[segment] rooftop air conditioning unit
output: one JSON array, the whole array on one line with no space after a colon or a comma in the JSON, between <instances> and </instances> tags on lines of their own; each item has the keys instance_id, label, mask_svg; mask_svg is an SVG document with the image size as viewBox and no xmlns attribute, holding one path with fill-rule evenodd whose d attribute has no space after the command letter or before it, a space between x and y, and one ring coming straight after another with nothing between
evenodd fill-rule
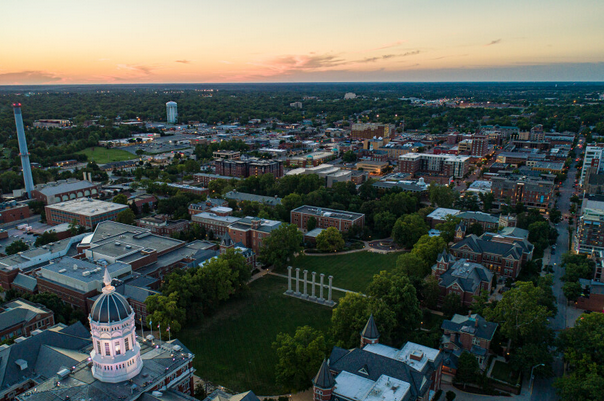
<instances>
[{"instance_id":1,"label":"rooftop air conditioning unit","mask_svg":"<svg viewBox=\"0 0 604 401\"><path fill-rule=\"evenodd\" d=\"M66 269L61 269L57 272L62 273L64 273L68 270Z\"/></svg>"}]
</instances>

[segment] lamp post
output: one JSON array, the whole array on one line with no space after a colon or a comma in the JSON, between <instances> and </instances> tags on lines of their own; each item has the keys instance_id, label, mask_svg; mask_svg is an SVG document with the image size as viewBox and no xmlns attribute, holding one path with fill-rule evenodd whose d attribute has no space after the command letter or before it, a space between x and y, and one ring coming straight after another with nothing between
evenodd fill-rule
<instances>
[{"instance_id":1,"label":"lamp post","mask_svg":"<svg viewBox=\"0 0 604 401\"><path fill-rule=\"evenodd\" d=\"M545 364L541 363L543 364L539 364L532 367L531 372L530 386L529 387L532 395L533 383L534 379L534 375L533 373L535 368L541 366L545 366Z\"/></svg>"}]
</instances>

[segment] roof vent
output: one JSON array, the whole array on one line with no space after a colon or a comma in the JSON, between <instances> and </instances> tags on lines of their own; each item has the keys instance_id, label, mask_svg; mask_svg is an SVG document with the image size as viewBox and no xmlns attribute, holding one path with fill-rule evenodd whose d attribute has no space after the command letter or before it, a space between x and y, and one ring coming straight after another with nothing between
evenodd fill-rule
<instances>
[{"instance_id":1,"label":"roof vent","mask_svg":"<svg viewBox=\"0 0 604 401\"><path fill-rule=\"evenodd\" d=\"M22 371L28 368L28 362L22 359L17 359L15 362L19 367L21 371Z\"/></svg>"},{"instance_id":2,"label":"roof vent","mask_svg":"<svg viewBox=\"0 0 604 401\"><path fill-rule=\"evenodd\" d=\"M57 375L60 380L62 380L69 376L70 372L72 371L68 370L70 369L64 368L57 372Z\"/></svg>"},{"instance_id":3,"label":"roof vent","mask_svg":"<svg viewBox=\"0 0 604 401\"><path fill-rule=\"evenodd\" d=\"M422 351L418 350L415 350L410 353L410 358L416 361L421 361L424 355Z\"/></svg>"},{"instance_id":4,"label":"roof vent","mask_svg":"<svg viewBox=\"0 0 604 401\"><path fill-rule=\"evenodd\" d=\"M42 333L42 330L37 329L31 332L32 337L33 336L37 335Z\"/></svg>"},{"instance_id":5,"label":"roof vent","mask_svg":"<svg viewBox=\"0 0 604 401\"><path fill-rule=\"evenodd\" d=\"M14 341L15 343L19 343L25 341L26 339L25 337L21 336L22 337L15 338Z\"/></svg>"},{"instance_id":6,"label":"roof vent","mask_svg":"<svg viewBox=\"0 0 604 401\"><path fill-rule=\"evenodd\" d=\"M76 271L78 270L78 265L76 264L73 265L73 270Z\"/></svg>"},{"instance_id":7,"label":"roof vent","mask_svg":"<svg viewBox=\"0 0 604 401\"><path fill-rule=\"evenodd\" d=\"M64 268L62 269L61 269L57 272L62 273L64 273L68 270Z\"/></svg>"}]
</instances>

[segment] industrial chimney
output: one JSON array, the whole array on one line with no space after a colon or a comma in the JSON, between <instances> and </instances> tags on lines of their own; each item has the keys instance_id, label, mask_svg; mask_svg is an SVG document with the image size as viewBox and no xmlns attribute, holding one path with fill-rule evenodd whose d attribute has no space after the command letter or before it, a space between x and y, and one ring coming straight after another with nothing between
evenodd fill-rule
<instances>
[{"instance_id":1,"label":"industrial chimney","mask_svg":"<svg viewBox=\"0 0 604 401\"><path fill-rule=\"evenodd\" d=\"M24 179L25 189L29 198L32 199L31 193L34 188L30 162L23 122L22 116L21 105L20 103L14 103L13 107L18 139L22 169Z\"/></svg>"}]
</instances>

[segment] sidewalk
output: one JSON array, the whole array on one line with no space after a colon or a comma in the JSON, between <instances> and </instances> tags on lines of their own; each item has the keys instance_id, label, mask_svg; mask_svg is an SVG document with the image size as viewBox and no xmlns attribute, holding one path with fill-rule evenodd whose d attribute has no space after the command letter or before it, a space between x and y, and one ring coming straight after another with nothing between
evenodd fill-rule
<instances>
[{"instance_id":1,"label":"sidewalk","mask_svg":"<svg viewBox=\"0 0 604 401\"><path fill-rule=\"evenodd\" d=\"M443 391L439 401L444 401L446 392L449 391L453 391L457 396L454 401L531 401L531 394L528 387L529 381L524 379L521 394L508 396L496 396L482 395L465 392L462 390L455 388L452 384L441 383L441 388Z\"/></svg>"}]
</instances>

